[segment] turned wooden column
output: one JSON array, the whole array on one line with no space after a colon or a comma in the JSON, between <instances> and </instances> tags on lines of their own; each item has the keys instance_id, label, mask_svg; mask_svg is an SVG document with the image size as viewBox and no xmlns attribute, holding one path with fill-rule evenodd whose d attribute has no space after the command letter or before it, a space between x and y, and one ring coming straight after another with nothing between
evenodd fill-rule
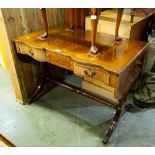
<instances>
[{"instance_id":1,"label":"turned wooden column","mask_svg":"<svg viewBox=\"0 0 155 155\"><path fill-rule=\"evenodd\" d=\"M96 42L96 35L97 31L98 19L98 13L96 8L91 8L91 25L92 35L91 42L91 46L90 50L91 54L95 55L95 53L96 55L98 50L95 44Z\"/></svg>"},{"instance_id":2,"label":"turned wooden column","mask_svg":"<svg viewBox=\"0 0 155 155\"><path fill-rule=\"evenodd\" d=\"M44 34L43 34L39 37L41 41L42 40L46 40L48 37L48 23L47 18L46 9L44 8L42 8L40 9L42 21L43 22L44 30L45 31Z\"/></svg>"}]
</instances>

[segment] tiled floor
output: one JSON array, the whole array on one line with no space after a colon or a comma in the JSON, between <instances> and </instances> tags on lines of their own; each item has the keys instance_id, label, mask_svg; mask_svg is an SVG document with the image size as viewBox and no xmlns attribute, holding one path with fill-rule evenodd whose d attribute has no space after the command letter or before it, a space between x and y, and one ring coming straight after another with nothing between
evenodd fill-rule
<instances>
[{"instance_id":1,"label":"tiled floor","mask_svg":"<svg viewBox=\"0 0 155 155\"><path fill-rule=\"evenodd\" d=\"M8 138L11 142L17 146L155 146L155 108L151 107L147 109L141 109L133 105L131 112L127 112L121 119L110 141L107 145L102 145L102 136L105 131L114 111L106 107L105 106L80 95L76 94L65 89L60 86L58 86L53 89L41 98L31 105L26 105L24 106L16 102L9 75L1 66L0 69L0 132ZM127 102L132 102L132 94L129 94Z\"/></svg>"}]
</instances>

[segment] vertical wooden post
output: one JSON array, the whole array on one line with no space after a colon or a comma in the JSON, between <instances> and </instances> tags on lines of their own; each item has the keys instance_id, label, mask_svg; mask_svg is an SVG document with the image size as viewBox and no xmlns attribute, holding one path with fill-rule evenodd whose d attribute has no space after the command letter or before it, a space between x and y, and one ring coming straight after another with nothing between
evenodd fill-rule
<instances>
[{"instance_id":1,"label":"vertical wooden post","mask_svg":"<svg viewBox=\"0 0 155 155\"><path fill-rule=\"evenodd\" d=\"M47 16L46 9L44 8L42 8L40 9L42 21L44 26L44 32L45 30L44 34L43 34L38 38L41 40L46 40L48 37L48 25Z\"/></svg>"},{"instance_id":2,"label":"vertical wooden post","mask_svg":"<svg viewBox=\"0 0 155 155\"><path fill-rule=\"evenodd\" d=\"M134 16L135 14L135 10L137 9L133 8L131 10L131 16L130 23L133 23Z\"/></svg>"},{"instance_id":3,"label":"vertical wooden post","mask_svg":"<svg viewBox=\"0 0 155 155\"><path fill-rule=\"evenodd\" d=\"M98 21L97 17L98 19L97 14L97 9L96 8L92 8L91 11L91 18L92 32L92 38L90 39L92 39L91 43L91 47L90 50L91 54L95 54L93 55L97 54L98 49L97 48L95 44L96 43L96 39L97 27Z\"/></svg>"},{"instance_id":4,"label":"vertical wooden post","mask_svg":"<svg viewBox=\"0 0 155 155\"><path fill-rule=\"evenodd\" d=\"M125 9L119 8L118 10L116 22L115 33L115 41L121 41L122 39L123 38L119 37L119 29L122 17L123 13L123 10Z\"/></svg>"}]
</instances>

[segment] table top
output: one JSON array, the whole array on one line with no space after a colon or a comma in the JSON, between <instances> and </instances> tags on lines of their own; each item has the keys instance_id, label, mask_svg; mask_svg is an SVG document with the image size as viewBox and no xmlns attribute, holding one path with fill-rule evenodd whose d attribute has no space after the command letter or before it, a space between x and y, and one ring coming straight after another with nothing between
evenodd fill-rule
<instances>
[{"instance_id":1,"label":"table top","mask_svg":"<svg viewBox=\"0 0 155 155\"><path fill-rule=\"evenodd\" d=\"M116 74L118 74L124 69L133 61L134 61L137 56L148 46L148 43L136 40L132 40L124 39L119 43L114 42L113 40L113 36L106 35L97 33L97 35L96 40L100 55L96 57L90 56L89 52L91 43L91 32L78 29L74 30L73 32L64 30L64 28L60 26L55 26L57 27L51 27L49 30L49 38L46 40L39 40L39 38L38 38L43 32L42 30L37 32L35 32L19 37L13 40L16 42L24 43L35 48L44 50L45 51L49 51L61 54L64 56L68 57L73 61L78 62L92 66L95 66L112 72Z\"/></svg>"}]
</instances>

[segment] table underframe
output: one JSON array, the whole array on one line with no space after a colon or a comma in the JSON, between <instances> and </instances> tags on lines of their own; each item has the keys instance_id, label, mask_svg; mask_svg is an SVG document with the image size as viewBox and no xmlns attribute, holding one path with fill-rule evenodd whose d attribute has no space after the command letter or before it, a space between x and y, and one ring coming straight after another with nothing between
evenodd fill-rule
<instances>
[{"instance_id":1,"label":"table underframe","mask_svg":"<svg viewBox=\"0 0 155 155\"><path fill-rule=\"evenodd\" d=\"M103 137L103 141L102 142L106 145L112 135L117 125L118 124L121 117L124 113L125 111L130 109L131 108L131 104L126 104L126 96L125 96L117 102L119 102L119 104L117 105L113 104L113 103L100 98L88 92L81 88L79 88L75 86L64 82L59 80L52 79L52 78L48 76L48 73L46 73L44 67L45 63L41 62L40 63L41 75L36 89L32 95L28 100L28 104L30 104L32 103L51 89L48 86L48 88L43 90L43 88L45 84L54 83L62 86L70 90L87 97L91 99L101 103L105 105L114 109L115 109L115 113L110 125L105 134Z\"/></svg>"}]
</instances>

